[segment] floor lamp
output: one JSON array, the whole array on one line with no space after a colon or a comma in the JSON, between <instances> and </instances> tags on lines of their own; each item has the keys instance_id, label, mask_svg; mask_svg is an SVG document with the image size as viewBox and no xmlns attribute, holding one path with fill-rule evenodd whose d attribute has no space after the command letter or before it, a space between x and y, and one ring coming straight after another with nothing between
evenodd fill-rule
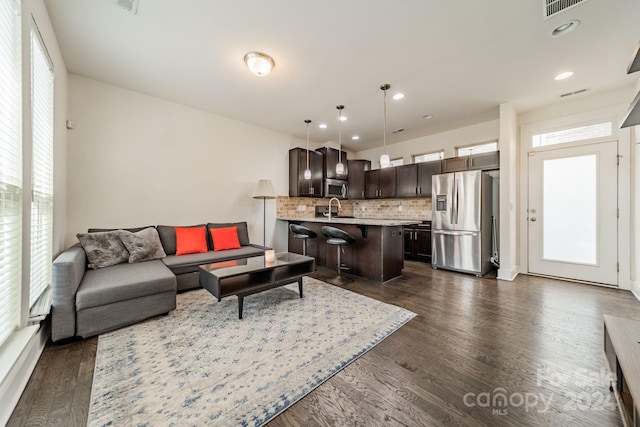
<instances>
[{"instance_id":1,"label":"floor lamp","mask_svg":"<svg viewBox=\"0 0 640 427\"><path fill-rule=\"evenodd\" d=\"M263 199L263 246L266 246L266 199L275 199L276 195L272 184L269 179L260 179L257 184L257 186L251 198L258 199Z\"/></svg>"}]
</instances>

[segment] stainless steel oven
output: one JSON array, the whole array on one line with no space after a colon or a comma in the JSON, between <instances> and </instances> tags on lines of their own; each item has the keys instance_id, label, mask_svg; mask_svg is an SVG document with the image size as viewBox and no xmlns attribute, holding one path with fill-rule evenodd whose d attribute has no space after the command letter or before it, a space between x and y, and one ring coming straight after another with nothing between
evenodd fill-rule
<instances>
[{"instance_id":1,"label":"stainless steel oven","mask_svg":"<svg viewBox=\"0 0 640 427\"><path fill-rule=\"evenodd\" d=\"M330 198L335 197L339 199L346 199L348 192L348 183L346 180L328 179L324 179L324 198Z\"/></svg>"}]
</instances>

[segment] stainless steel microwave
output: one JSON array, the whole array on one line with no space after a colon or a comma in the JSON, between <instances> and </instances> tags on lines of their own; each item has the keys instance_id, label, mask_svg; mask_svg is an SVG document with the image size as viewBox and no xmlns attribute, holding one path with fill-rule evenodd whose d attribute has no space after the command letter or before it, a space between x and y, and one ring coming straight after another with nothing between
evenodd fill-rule
<instances>
[{"instance_id":1,"label":"stainless steel microwave","mask_svg":"<svg viewBox=\"0 0 640 427\"><path fill-rule=\"evenodd\" d=\"M324 198L330 198L335 197L339 199L346 199L348 194L348 183L346 180L328 179L324 179Z\"/></svg>"}]
</instances>

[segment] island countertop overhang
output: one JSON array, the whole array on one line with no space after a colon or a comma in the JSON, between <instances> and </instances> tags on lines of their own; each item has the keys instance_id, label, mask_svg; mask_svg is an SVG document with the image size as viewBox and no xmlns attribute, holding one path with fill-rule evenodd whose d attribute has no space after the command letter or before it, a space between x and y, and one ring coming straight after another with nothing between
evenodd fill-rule
<instances>
[{"instance_id":1,"label":"island countertop overhang","mask_svg":"<svg viewBox=\"0 0 640 427\"><path fill-rule=\"evenodd\" d=\"M278 217L277 220L293 222L313 222L331 224L365 225L374 226L395 226L416 225L424 222L420 220L392 219L361 218L350 218L332 217L331 219L324 217L310 217L300 218Z\"/></svg>"}]
</instances>

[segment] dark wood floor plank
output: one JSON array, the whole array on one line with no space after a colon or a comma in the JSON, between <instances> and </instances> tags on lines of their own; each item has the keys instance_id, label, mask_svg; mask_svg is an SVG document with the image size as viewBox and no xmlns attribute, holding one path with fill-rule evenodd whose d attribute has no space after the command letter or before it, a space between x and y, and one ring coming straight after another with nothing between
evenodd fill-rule
<instances>
[{"instance_id":1,"label":"dark wood floor plank","mask_svg":"<svg viewBox=\"0 0 640 427\"><path fill-rule=\"evenodd\" d=\"M413 311L417 316L374 348L342 370L269 423L270 426L419 426L440 425L463 426L619 426L621 421L606 379L590 378L604 372L603 341L603 313L611 313L640 320L640 303L627 291L521 275L513 283L443 271L419 263L406 262L403 277L384 284L355 280L347 289ZM80 426L86 425L97 344L96 337L86 340L75 340L65 344L48 344L9 422L9 426L67 425ZM508 397L548 397L548 408L539 401L530 407L512 402L503 407L480 404L479 397L495 398L503 389ZM335 274L331 269L319 268L314 275L321 279Z\"/></svg>"}]
</instances>

